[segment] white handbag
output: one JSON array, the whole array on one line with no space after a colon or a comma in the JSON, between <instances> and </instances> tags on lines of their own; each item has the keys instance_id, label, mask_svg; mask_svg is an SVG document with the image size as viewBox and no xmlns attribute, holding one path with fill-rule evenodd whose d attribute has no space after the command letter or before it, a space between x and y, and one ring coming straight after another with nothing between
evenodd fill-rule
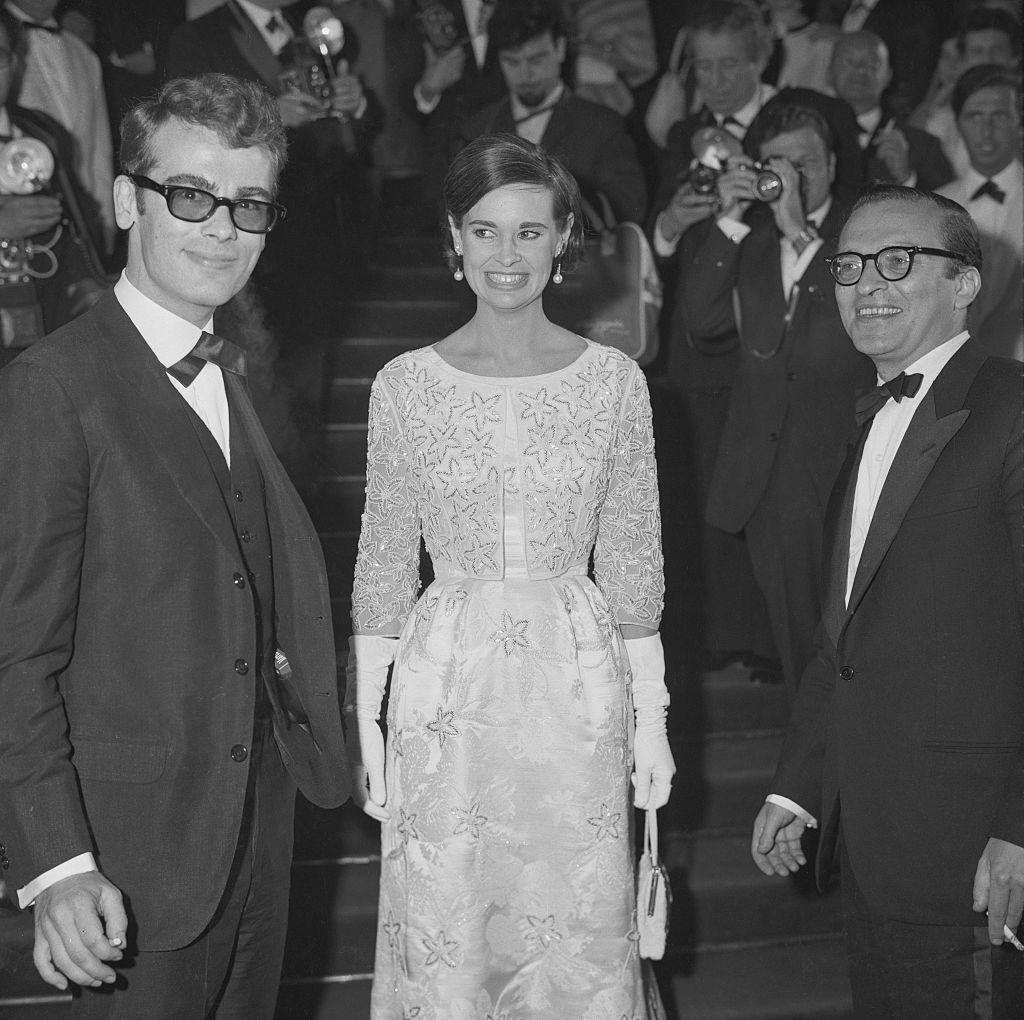
<instances>
[{"instance_id":1,"label":"white handbag","mask_svg":"<svg viewBox=\"0 0 1024 1020\"><path fill-rule=\"evenodd\" d=\"M664 956L671 906L671 894L667 871L659 861L658 844L657 811L649 808L645 813L644 850L638 865L637 898L637 925L639 933L639 956L644 959L659 960Z\"/></svg>"}]
</instances>

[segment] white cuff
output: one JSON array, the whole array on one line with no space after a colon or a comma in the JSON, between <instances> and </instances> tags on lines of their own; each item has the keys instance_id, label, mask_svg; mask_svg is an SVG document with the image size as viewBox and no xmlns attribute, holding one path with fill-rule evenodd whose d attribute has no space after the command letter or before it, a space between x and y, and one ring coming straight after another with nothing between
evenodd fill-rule
<instances>
[{"instance_id":1,"label":"white cuff","mask_svg":"<svg viewBox=\"0 0 1024 1020\"><path fill-rule=\"evenodd\" d=\"M806 823L808 828L817 828L818 824L816 819L796 803L780 795L771 794L766 797L766 802L771 803L791 811L799 818Z\"/></svg>"},{"instance_id":2,"label":"white cuff","mask_svg":"<svg viewBox=\"0 0 1024 1020\"><path fill-rule=\"evenodd\" d=\"M92 852L87 852L76 856L45 872L17 892L19 906L22 910L33 904L38 896L48 888L65 878L98 870Z\"/></svg>"},{"instance_id":3,"label":"white cuff","mask_svg":"<svg viewBox=\"0 0 1024 1020\"><path fill-rule=\"evenodd\" d=\"M679 236L673 241L667 241L662 232L661 218L665 213L660 213L656 221L653 236L653 246L656 253L660 256L666 258L672 256L675 252L679 243Z\"/></svg>"},{"instance_id":4,"label":"white cuff","mask_svg":"<svg viewBox=\"0 0 1024 1020\"><path fill-rule=\"evenodd\" d=\"M414 85L413 94L418 111L422 114L428 115L434 111L440 102L441 97L440 93L431 100L427 100L423 95L420 83Z\"/></svg>"},{"instance_id":5,"label":"white cuff","mask_svg":"<svg viewBox=\"0 0 1024 1020\"><path fill-rule=\"evenodd\" d=\"M729 240L735 244L739 244L750 232L750 226L743 222L727 216L721 216L716 219L716 225Z\"/></svg>"}]
</instances>

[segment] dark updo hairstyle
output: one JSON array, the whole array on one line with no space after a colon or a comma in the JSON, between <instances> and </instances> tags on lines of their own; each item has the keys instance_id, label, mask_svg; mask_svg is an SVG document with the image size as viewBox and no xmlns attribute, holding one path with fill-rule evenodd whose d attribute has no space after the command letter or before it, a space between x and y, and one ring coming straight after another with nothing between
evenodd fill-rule
<instances>
[{"instance_id":1,"label":"dark updo hairstyle","mask_svg":"<svg viewBox=\"0 0 1024 1020\"><path fill-rule=\"evenodd\" d=\"M568 272L578 263L583 246L583 214L577 182L560 161L546 153L544 149L514 134L505 133L478 137L461 150L450 165L443 184L445 211L457 228L461 228L465 216L484 196L498 188L509 186L537 187L547 190L552 196L555 222L561 230L571 213L573 223L560 258L562 269ZM445 253L449 266L454 270L458 265L450 230L445 229Z\"/></svg>"}]
</instances>

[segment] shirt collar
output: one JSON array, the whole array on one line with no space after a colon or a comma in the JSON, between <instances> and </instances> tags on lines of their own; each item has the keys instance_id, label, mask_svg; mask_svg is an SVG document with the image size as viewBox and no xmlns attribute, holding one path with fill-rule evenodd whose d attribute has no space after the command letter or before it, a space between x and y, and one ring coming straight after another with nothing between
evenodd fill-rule
<instances>
[{"instance_id":1,"label":"shirt collar","mask_svg":"<svg viewBox=\"0 0 1024 1020\"><path fill-rule=\"evenodd\" d=\"M931 386L936 378L951 359L969 339L969 332L965 330L924 354L905 369L906 374L920 373L923 377L921 385L915 398L903 398L906 399L917 399L923 396ZM878 385L882 384L883 380L878 376Z\"/></svg>"},{"instance_id":2,"label":"shirt collar","mask_svg":"<svg viewBox=\"0 0 1024 1020\"><path fill-rule=\"evenodd\" d=\"M816 228L819 232L831 209L833 200L830 193L818 208L806 214L806 219L813 222Z\"/></svg>"},{"instance_id":3,"label":"shirt collar","mask_svg":"<svg viewBox=\"0 0 1024 1020\"><path fill-rule=\"evenodd\" d=\"M860 114L856 118L861 131L873 135L878 128L882 120L883 112L880 106L877 106L872 109Z\"/></svg>"},{"instance_id":4,"label":"shirt collar","mask_svg":"<svg viewBox=\"0 0 1024 1020\"><path fill-rule=\"evenodd\" d=\"M513 119L517 121L533 114L540 115L539 111L543 110L546 113L551 113L550 109L543 109L554 106L561 98L565 90L564 83L559 82L553 90L535 107L526 107L515 94L510 93L510 106Z\"/></svg>"},{"instance_id":5,"label":"shirt collar","mask_svg":"<svg viewBox=\"0 0 1024 1020\"><path fill-rule=\"evenodd\" d=\"M1009 195L1020 189L1024 172L1020 161L1014 158L1002 171L990 178L969 167L964 177L967 187L968 195L973 194L979 186L988 180L992 180Z\"/></svg>"},{"instance_id":6,"label":"shirt collar","mask_svg":"<svg viewBox=\"0 0 1024 1020\"><path fill-rule=\"evenodd\" d=\"M4 7L16 18L20 21L44 25L48 27L61 28L56 18L52 16L46 19L39 21L27 14L14 3L9 0Z\"/></svg>"},{"instance_id":7,"label":"shirt collar","mask_svg":"<svg viewBox=\"0 0 1024 1020\"><path fill-rule=\"evenodd\" d=\"M775 94L777 90L769 84L761 82L758 86L750 100L734 113L723 117L730 117L738 122L745 131L760 110ZM714 114L716 121L722 115Z\"/></svg>"},{"instance_id":8,"label":"shirt collar","mask_svg":"<svg viewBox=\"0 0 1024 1020\"><path fill-rule=\"evenodd\" d=\"M160 362L165 368L175 364L191 351L203 331L213 332L213 320L212 316L202 329L167 310L137 289L123 272L114 287L114 296Z\"/></svg>"}]
</instances>

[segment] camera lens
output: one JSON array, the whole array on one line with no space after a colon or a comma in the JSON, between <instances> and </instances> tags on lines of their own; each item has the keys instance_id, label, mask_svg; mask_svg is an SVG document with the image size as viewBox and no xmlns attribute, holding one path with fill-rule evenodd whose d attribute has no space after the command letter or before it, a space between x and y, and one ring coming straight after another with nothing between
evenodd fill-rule
<instances>
[{"instance_id":1,"label":"camera lens","mask_svg":"<svg viewBox=\"0 0 1024 1020\"><path fill-rule=\"evenodd\" d=\"M714 191L720 171L701 163L697 163L689 172L689 181L695 192L699 194L707 194Z\"/></svg>"},{"instance_id":2,"label":"camera lens","mask_svg":"<svg viewBox=\"0 0 1024 1020\"><path fill-rule=\"evenodd\" d=\"M771 169L761 169L755 178L754 189L759 201L771 203L777 200L783 191L783 183L781 177Z\"/></svg>"}]
</instances>

